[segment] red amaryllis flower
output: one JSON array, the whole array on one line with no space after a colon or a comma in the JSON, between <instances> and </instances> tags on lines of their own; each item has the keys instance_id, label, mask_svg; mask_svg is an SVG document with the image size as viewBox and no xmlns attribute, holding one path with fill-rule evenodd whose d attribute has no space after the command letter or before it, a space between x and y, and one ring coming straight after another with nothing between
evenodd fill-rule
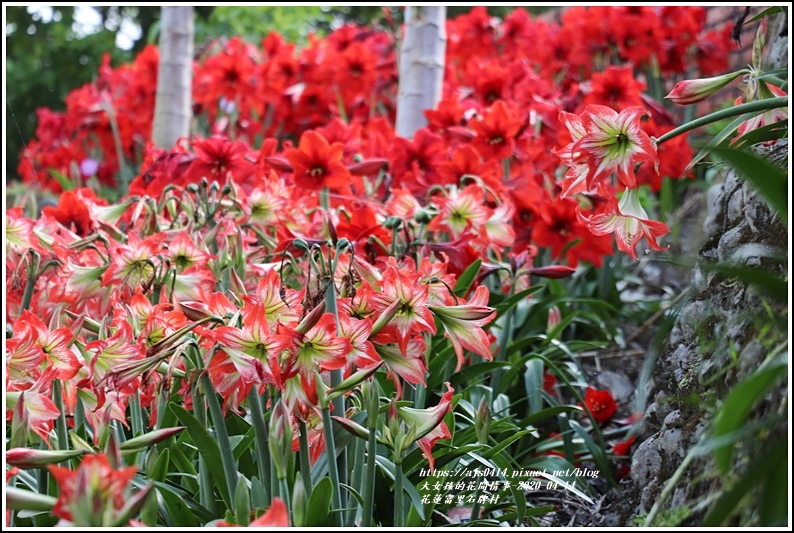
<instances>
[{"instance_id":1,"label":"red amaryllis flower","mask_svg":"<svg viewBox=\"0 0 794 533\"><path fill-rule=\"evenodd\" d=\"M628 107L643 105L640 95L646 88L645 83L635 80L632 67L609 67L602 73L595 73L592 78L591 85L592 91L583 98L583 105L593 104L598 105L605 105L616 111L620 111Z\"/></svg>"},{"instance_id":2,"label":"red amaryllis flower","mask_svg":"<svg viewBox=\"0 0 794 533\"><path fill-rule=\"evenodd\" d=\"M318 191L326 187L333 189L337 189L348 185L352 179L348 169L341 163L344 147L340 142L331 144L320 134L313 131L307 131L301 137L298 149L289 150L285 155L293 166L295 183L300 188L308 190Z\"/></svg>"},{"instance_id":3,"label":"red amaryllis flower","mask_svg":"<svg viewBox=\"0 0 794 533\"><path fill-rule=\"evenodd\" d=\"M251 522L248 526L258 528L262 527L269 528L280 528L289 527L289 515L285 503L278 497L274 497L269 509L261 516ZM224 521L220 521L216 523L216 527L241 527L235 524Z\"/></svg>"},{"instance_id":4,"label":"red amaryllis flower","mask_svg":"<svg viewBox=\"0 0 794 533\"><path fill-rule=\"evenodd\" d=\"M238 141L231 142L221 137L212 137L205 140L197 140L192 142L192 146L197 156L186 172L186 177L189 182L198 182L205 176L210 182L217 181L222 183L226 181L227 176L231 176L235 181L240 182L249 177L255 170L253 164L245 159L248 149L244 142Z\"/></svg>"},{"instance_id":5,"label":"red amaryllis flower","mask_svg":"<svg viewBox=\"0 0 794 533\"><path fill-rule=\"evenodd\" d=\"M424 113L429 123L427 128L431 131L442 135L446 133L448 128L456 126L460 126L463 118L463 110L456 98L447 98L440 101L436 110L425 110Z\"/></svg>"},{"instance_id":6,"label":"red amaryllis flower","mask_svg":"<svg viewBox=\"0 0 794 533\"><path fill-rule=\"evenodd\" d=\"M556 376L547 372L543 373L543 388L545 392L551 395L554 394L554 389L556 385L557 381Z\"/></svg>"},{"instance_id":7,"label":"red amaryllis flower","mask_svg":"<svg viewBox=\"0 0 794 533\"><path fill-rule=\"evenodd\" d=\"M86 204L75 191L66 191L61 194L57 207L46 206L42 210L43 214L54 218L61 224L81 237L87 236L92 231L92 223L89 210ZM83 189L88 191L93 198L93 193L88 189Z\"/></svg>"},{"instance_id":8,"label":"red amaryllis flower","mask_svg":"<svg viewBox=\"0 0 794 533\"><path fill-rule=\"evenodd\" d=\"M588 386L584 399L585 403L585 407L592 415L597 422L605 422L609 421L617 410L617 405L609 391L605 390L597 390Z\"/></svg>"},{"instance_id":9,"label":"red amaryllis flower","mask_svg":"<svg viewBox=\"0 0 794 533\"><path fill-rule=\"evenodd\" d=\"M491 108L483 120L470 122L468 126L478 134L472 144L484 158L502 159L511 157L515 144L515 137L521 128L522 122L514 118L506 103L498 100Z\"/></svg>"},{"instance_id":10,"label":"red amaryllis flower","mask_svg":"<svg viewBox=\"0 0 794 533\"><path fill-rule=\"evenodd\" d=\"M64 467L49 465L49 471L60 487L59 497L53 508L52 513L75 526L83 527L116 525L115 518L130 502L129 496L125 494L125 490L137 471L137 467L124 467L117 470L112 467L107 457L103 454L85 456L78 469L74 471ZM142 500L152 488L147 488L135 494L132 499Z\"/></svg>"},{"instance_id":11,"label":"red amaryllis flower","mask_svg":"<svg viewBox=\"0 0 794 533\"><path fill-rule=\"evenodd\" d=\"M616 443L613 448L612 454L616 456L627 456L630 454L631 448L635 440L635 436L631 436L626 440Z\"/></svg>"},{"instance_id":12,"label":"red amaryllis flower","mask_svg":"<svg viewBox=\"0 0 794 533\"><path fill-rule=\"evenodd\" d=\"M407 186L413 192L422 191L438 182L438 169L446 154L446 147L442 137L432 133L426 128L421 128L415 132L414 137L412 141L398 137L394 137L390 157L392 164L393 188Z\"/></svg>"}]
</instances>

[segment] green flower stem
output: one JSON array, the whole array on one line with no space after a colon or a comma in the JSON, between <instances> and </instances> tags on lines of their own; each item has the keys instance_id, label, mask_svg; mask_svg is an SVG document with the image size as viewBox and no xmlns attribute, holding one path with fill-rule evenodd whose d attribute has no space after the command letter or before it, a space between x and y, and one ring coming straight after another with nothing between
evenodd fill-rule
<instances>
[{"instance_id":1,"label":"green flower stem","mask_svg":"<svg viewBox=\"0 0 794 533\"><path fill-rule=\"evenodd\" d=\"M48 483L49 485L48 476L49 472L46 468L42 468L37 471L37 493L47 495L48 493ZM42 439L40 442L39 450L49 450L49 447L46 441Z\"/></svg>"},{"instance_id":2,"label":"green flower stem","mask_svg":"<svg viewBox=\"0 0 794 533\"><path fill-rule=\"evenodd\" d=\"M28 273L27 279L20 308L20 312L29 309L32 298L34 291L37 279L34 273Z\"/></svg>"},{"instance_id":3,"label":"green flower stem","mask_svg":"<svg viewBox=\"0 0 794 533\"><path fill-rule=\"evenodd\" d=\"M60 413L56 421L56 429L58 440L58 450L69 450L69 445L65 412L63 401L62 386L60 380L53 380L52 390L53 400ZM46 493L46 486L45 491L41 493Z\"/></svg>"},{"instance_id":4,"label":"green flower stem","mask_svg":"<svg viewBox=\"0 0 794 533\"><path fill-rule=\"evenodd\" d=\"M342 508L340 496L340 484L339 475L337 467L335 443L334 441L332 421L329 407L325 406L322 410L323 420L323 428L326 445L326 451L328 459L328 467L332 488L331 511L332 521L331 526L336 527L340 527L340 514L339 512Z\"/></svg>"},{"instance_id":5,"label":"green flower stem","mask_svg":"<svg viewBox=\"0 0 794 533\"><path fill-rule=\"evenodd\" d=\"M305 422L299 420L299 442L300 446L299 451L299 457L300 469L307 500L309 498L312 490L310 459L309 449L308 434Z\"/></svg>"},{"instance_id":6,"label":"green flower stem","mask_svg":"<svg viewBox=\"0 0 794 533\"><path fill-rule=\"evenodd\" d=\"M395 475L394 488L395 492L394 497L394 527L404 527L403 490L403 475L401 458L396 458L394 465L395 467Z\"/></svg>"},{"instance_id":7,"label":"green flower stem","mask_svg":"<svg viewBox=\"0 0 794 533\"><path fill-rule=\"evenodd\" d=\"M513 328L513 322L515 307L508 310L505 316L505 328L500 341L499 350L494 358L494 361L501 361L506 360L506 355L507 349L511 340ZM502 368L498 368L494 371L491 386L495 392L497 392L503 372ZM513 291L511 289L510 294L512 295Z\"/></svg>"},{"instance_id":8,"label":"green flower stem","mask_svg":"<svg viewBox=\"0 0 794 533\"><path fill-rule=\"evenodd\" d=\"M377 422L379 411L379 404L376 386L374 382L371 382L367 391L368 401L367 400L368 423L368 428L369 432L366 452L367 458L366 471L363 483L361 494L364 499L364 507L362 517L362 527L370 527L372 522L372 516L374 509L374 491L376 472L376 459L377 447L376 434Z\"/></svg>"},{"instance_id":9,"label":"green flower stem","mask_svg":"<svg viewBox=\"0 0 794 533\"><path fill-rule=\"evenodd\" d=\"M287 517L291 516L291 508L290 493L288 483L286 478L279 479L280 495L286 506L287 510Z\"/></svg>"},{"instance_id":10,"label":"green flower stem","mask_svg":"<svg viewBox=\"0 0 794 533\"><path fill-rule=\"evenodd\" d=\"M156 420L155 427L157 429L162 429L162 421L165 414L165 410L167 409L167 401L168 391L163 387L161 391L157 395L158 407Z\"/></svg>"},{"instance_id":11,"label":"green flower stem","mask_svg":"<svg viewBox=\"0 0 794 533\"><path fill-rule=\"evenodd\" d=\"M201 384L206 396L209 407L211 417L219 447L227 483L228 501L234 502L233 495L233 491L237 484L238 475L231 444L218 398L208 374L205 373L201 379ZM230 510L234 513L234 508Z\"/></svg>"},{"instance_id":12,"label":"green flower stem","mask_svg":"<svg viewBox=\"0 0 794 533\"><path fill-rule=\"evenodd\" d=\"M199 503L209 511L214 514L216 511L214 494L213 493L213 482L208 468L204 459L203 455L199 454L198 468L199 478ZM194 384L192 392L193 398L193 411L194 415L198 421L203 427L207 427L206 410L203 396L199 390L198 384Z\"/></svg>"},{"instance_id":13,"label":"green flower stem","mask_svg":"<svg viewBox=\"0 0 794 533\"><path fill-rule=\"evenodd\" d=\"M130 400L130 415L133 434L133 438L144 434L144 430L142 409L140 402L140 394L138 390ZM141 453L135 453L134 462L138 465L139 469L143 469L145 465L145 456Z\"/></svg>"},{"instance_id":14,"label":"green flower stem","mask_svg":"<svg viewBox=\"0 0 794 533\"><path fill-rule=\"evenodd\" d=\"M660 144L677 136L705 125L719 121L728 118L748 113L783 108L788 106L788 97L776 97L743 104L730 108L718 111L684 124L668 132L660 137L655 141Z\"/></svg>"},{"instance_id":15,"label":"green flower stem","mask_svg":"<svg viewBox=\"0 0 794 533\"><path fill-rule=\"evenodd\" d=\"M480 514L481 504L479 500L482 493L482 490L479 485L479 482L485 479L484 477L475 479L478 483L478 487L474 494L474 502L471 509L470 520L471 521L478 519Z\"/></svg>"},{"instance_id":16,"label":"green flower stem","mask_svg":"<svg viewBox=\"0 0 794 533\"><path fill-rule=\"evenodd\" d=\"M75 409L74 418L75 429L79 428L80 426L87 427L87 423L83 404L78 395L75 405Z\"/></svg>"},{"instance_id":17,"label":"green flower stem","mask_svg":"<svg viewBox=\"0 0 794 533\"><path fill-rule=\"evenodd\" d=\"M357 438L354 441L353 450L354 464L351 476L351 486L358 488L362 486L364 463L364 441ZM356 515L359 507L356 499L351 499L348 509L347 524L348 527L355 527L355 523Z\"/></svg>"},{"instance_id":18,"label":"green flower stem","mask_svg":"<svg viewBox=\"0 0 794 533\"><path fill-rule=\"evenodd\" d=\"M266 496L270 496L269 484L270 476L270 461L268 441L268 428L265 422L262 407L262 401L256 391L255 387L252 387L248 395L248 402L255 433L255 445L259 478L265 488ZM266 396L266 391L263 396Z\"/></svg>"},{"instance_id":19,"label":"green flower stem","mask_svg":"<svg viewBox=\"0 0 794 533\"><path fill-rule=\"evenodd\" d=\"M340 327L336 294L336 288L333 282L333 271L325 293L326 310L334 315L337 326L337 334L340 334ZM343 448L336 461L339 478L341 483L347 484L347 461L346 452ZM345 416L345 399L343 394L333 399L333 412L339 416ZM342 381L342 369L330 370L331 382L331 387L337 387ZM336 428L336 422L329 426L331 430ZM340 494L340 502L343 503L345 498ZM329 467L331 462L329 456ZM333 430L330 434L333 435Z\"/></svg>"}]
</instances>

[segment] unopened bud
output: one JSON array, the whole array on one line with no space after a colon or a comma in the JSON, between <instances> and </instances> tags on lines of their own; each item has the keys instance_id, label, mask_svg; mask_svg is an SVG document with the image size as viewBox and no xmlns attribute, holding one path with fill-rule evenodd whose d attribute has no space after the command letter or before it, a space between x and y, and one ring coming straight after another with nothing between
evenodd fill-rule
<instances>
[{"instance_id":1,"label":"unopened bud","mask_svg":"<svg viewBox=\"0 0 794 533\"><path fill-rule=\"evenodd\" d=\"M670 100L679 105L687 105L699 102L704 100L715 93L746 72L743 70L720 76L700 79L679 81L674 88L665 98Z\"/></svg>"},{"instance_id":2,"label":"unopened bud","mask_svg":"<svg viewBox=\"0 0 794 533\"><path fill-rule=\"evenodd\" d=\"M39 450L27 448L15 448L7 451L5 455L6 462L10 465L22 469L32 469L45 467L48 465L62 462L82 455L87 452L83 450Z\"/></svg>"},{"instance_id":3,"label":"unopened bud","mask_svg":"<svg viewBox=\"0 0 794 533\"><path fill-rule=\"evenodd\" d=\"M475 429L478 439L478 443L483 444L487 444L489 438L491 422L491 415L485 395L482 398L475 416Z\"/></svg>"},{"instance_id":4,"label":"unopened bud","mask_svg":"<svg viewBox=\"0 0 794 533\"><path fill-rule=\"evenodd\" d=\"M289 461L292 450L292 425L289 411L283 401L278 400L271 413L271 417L269 427L269 438L268 443L272 460L277 472L278 479L282 479L286 478Z\"/></svg>"}]
</instances>

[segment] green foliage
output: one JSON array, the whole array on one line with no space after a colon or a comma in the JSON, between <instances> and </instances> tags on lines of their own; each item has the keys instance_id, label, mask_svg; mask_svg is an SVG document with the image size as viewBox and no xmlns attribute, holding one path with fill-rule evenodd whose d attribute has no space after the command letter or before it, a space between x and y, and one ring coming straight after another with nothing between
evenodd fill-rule
<instances>
[{"instance_id":1,"label":"green foliage","mask_svg":"<svg viewBox=\"0 0 794 533\"><path fill-rule=\"evenodd\" d=\"M270 31L276 31L287 41L304 45L311 31L324 35L336 19L331 8L315 6L218 6L212 12L206 21L196 20L196 43L203 43L221 37L239 36L250 43L259 43Z\"/></svg>"}]
</instances>

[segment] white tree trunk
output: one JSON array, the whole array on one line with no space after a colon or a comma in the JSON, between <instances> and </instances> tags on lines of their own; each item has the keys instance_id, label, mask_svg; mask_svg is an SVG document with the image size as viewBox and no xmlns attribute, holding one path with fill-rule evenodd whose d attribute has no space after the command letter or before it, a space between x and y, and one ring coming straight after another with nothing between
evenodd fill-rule
<instances>
[{"instance_id":1,"label":"white tree trunk","mask_svg":"<svg viewBox=\"0 0 794 533\"><path fill-rule=\"evenodd\" d=\"M405 32L400 51L399 89L396 122L396 132L398 136L408 139L412 138L416 130L428 124L423 111L435 108L441 98L444 70L446 39L445 25L446 17L446 6L408 6L405 12Z\"/></svg>"},{"instance_id":2,"label":"white tree trunk","mask_svg":"<svg viewBox=\"0 0 794 533\"><path fill-rule=\"evenodd\" d=\"M157 146L167 149L173 147L178 139L189 135L192 111L192 69L194 32L193 7L162 7L159 46L160 58L159 63L154 122L152 140Z\"/></svg>"}]
</instances>

